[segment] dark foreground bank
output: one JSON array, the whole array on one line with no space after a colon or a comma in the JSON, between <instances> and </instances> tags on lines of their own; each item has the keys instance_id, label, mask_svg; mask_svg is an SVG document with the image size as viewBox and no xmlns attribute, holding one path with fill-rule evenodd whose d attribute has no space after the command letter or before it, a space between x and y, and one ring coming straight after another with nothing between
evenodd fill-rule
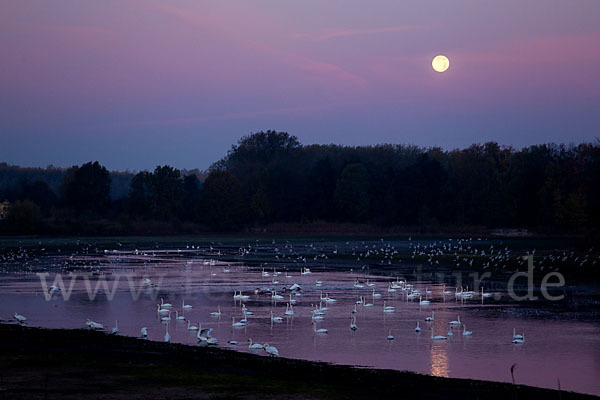
<instances>
[{"instance_id":1,"label":"dark foreground bank","mask_svg":"<svg viewBox=\"0 0 600 400\"><path fill-rule=\"evenodd\" d=\"M498 399L584 399L593 397L573 393L500 383L459 379L439 378L398 371L362 369L281 358L269 358L215 348L202 348L176 344L168 344L81 330L49 330L0 324L0 399L108 399L191 398L196 399L215 398L309 398L318 399L347 398L379 398Z\"/></svg>"}]
</instances>

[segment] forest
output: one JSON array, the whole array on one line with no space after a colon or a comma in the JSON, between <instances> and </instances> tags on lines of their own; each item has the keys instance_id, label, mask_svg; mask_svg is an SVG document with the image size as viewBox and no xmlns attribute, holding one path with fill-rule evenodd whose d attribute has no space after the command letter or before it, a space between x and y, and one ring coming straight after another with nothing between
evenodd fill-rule
<instances>
[{"instance_id":1,"label":"forest","mask_svg":"<svg viewBox=\"0 0 600 400\"><path fill-rule=\"evenodd\" d=\"M522 228L551 232L595 232L600 225L600 143L562 144L543 144L517 149L492 142L472 145L465 149L446 150L436 147L425 148L409 145L384 144L374 146L304 145L287 132L263 131L242 137L223 158L211 165L208 171L182 171L167 165L134 174L127 172L110 172L97 161L62 170L57 168L35 169L0 164L0 201L11 202L7 214L0 224L0 234L102 234L206 232L211 231L242 231L282 223L309 224L314 222L368 224L380 227L451 227Z\"/></svg>"}]
</instances>

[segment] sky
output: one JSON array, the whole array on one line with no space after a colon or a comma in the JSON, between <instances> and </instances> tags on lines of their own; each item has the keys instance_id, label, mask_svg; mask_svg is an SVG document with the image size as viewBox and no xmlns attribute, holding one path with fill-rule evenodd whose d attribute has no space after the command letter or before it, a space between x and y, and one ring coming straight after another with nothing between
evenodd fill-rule
<instances>
[{"instance_id":1,"label":"sky","mask_svg":"<svg viewBox=\"0 0 600 400\"><path fill-rule=\"evenodd\" d=\"M454 149L488 141L519 147L549 142L574 143L596 141L600 134L600 0L455 0L303 1L93 0L0 0L0 161L26 166L70 166L96 159L112 170L144 170L164 163L180 168L205 168L222 157L241 136L268 128L296 135L303 144L371 145L381 143L410 144ZM440 53L450 58L450 68L441 74L432 70L431 60Z\"/></svg>"}]
</instances>

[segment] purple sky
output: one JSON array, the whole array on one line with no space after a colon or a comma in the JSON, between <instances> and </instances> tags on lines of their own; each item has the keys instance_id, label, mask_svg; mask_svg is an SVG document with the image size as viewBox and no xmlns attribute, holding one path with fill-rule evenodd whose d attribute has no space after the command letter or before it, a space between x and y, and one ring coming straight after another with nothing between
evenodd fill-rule
<instances>
[{"instance_id":1,"label":"purple sky","mask_svg":"<svg viewBox=\"0 0 600 400\"><path fill-rule=\"evenodd\" d=\"M519 147L536 143L591 141L600 136L600 79L596 68L600 68L600 1L596 0L348 1L303 0L299 1L167 1L135 0L101 1L0 1L0 161L30 166L67 166L97 159L112 169L147 169L165 163L181 168L205 168L220 158L242 135L259 130L276 129L296 134L303 143L373 144L385 142L456 148L490 140ZM450 69L442 74L432 71L430 60L439 53L450 58Z\"/></svg>"}]
</instances>

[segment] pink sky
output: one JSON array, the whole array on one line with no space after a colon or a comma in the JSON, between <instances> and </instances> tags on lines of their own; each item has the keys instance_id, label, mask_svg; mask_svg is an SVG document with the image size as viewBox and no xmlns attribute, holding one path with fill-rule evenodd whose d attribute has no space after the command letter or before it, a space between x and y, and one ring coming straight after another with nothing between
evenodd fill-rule
<instances>
[{"instance_id":1,"label":"pink sky","mask_svg":"<svg viewBox=\"0 0 600 400\"><path fill-rule=\"evenodd\" d=\"M240 136L256 130L277 129L297 135L303 143L372 144L386 142L453 148L490 140L519 147L536 143L593 141L599 135L600 82L594 69L600 62L600 2L543 0L521 1L360 1L326 2L313 0L298 2L264 1L243 2L165 1L108 1L98 2L21 0L0 3L0 92L0 161L29 165L69 165L96 159L114 169L145 169L164 162L182 168L204 168L221 157ZM440 53L449 56L451 67L442 75L431 70L431 58Z\"/></svg>"}]
</instances>

